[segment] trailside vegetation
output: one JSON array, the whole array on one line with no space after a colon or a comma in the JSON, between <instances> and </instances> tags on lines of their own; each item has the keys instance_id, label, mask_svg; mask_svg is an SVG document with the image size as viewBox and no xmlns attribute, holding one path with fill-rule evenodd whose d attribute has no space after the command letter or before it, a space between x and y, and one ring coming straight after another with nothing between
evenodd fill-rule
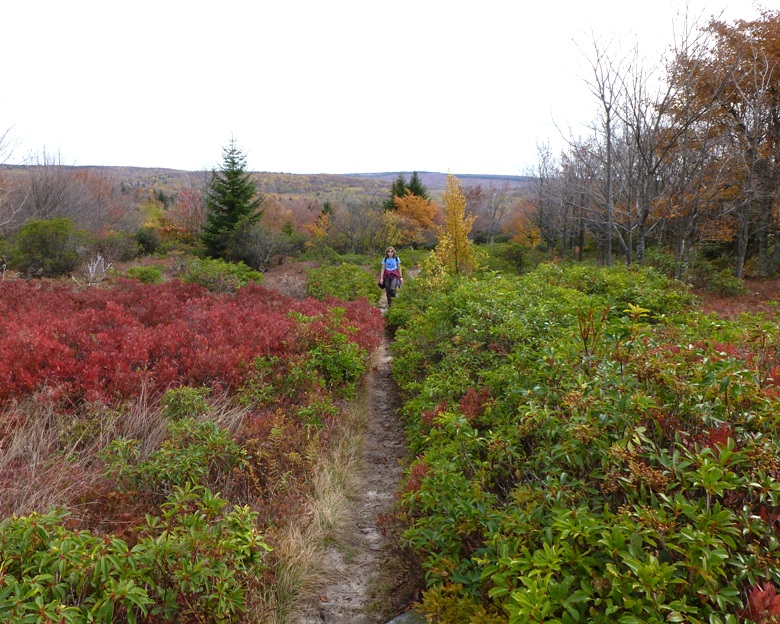
<instances>
[{"instance_id":1,"label":"trailside vegetation","mask_svg":"<svg viewBox=\"0 0 780 624\"><path fill-rule=\"evenodd\" d=\"M275 593L276 579L287 564L276 546L288 518L304 515L319 463L340 426L343 406L353 398L371 352L381 340L382 316L365 302L294 300L250 282L230 293L214 293L201 286L173 280L157 285L122 279L110 288L74 288L65 283L0 282L0 476L0 620L4 622L265 622L290 609L290 596Z\"/></svg>"},{"instance_id":2,"label":"trailside vegetation","mask_svg":"<svg viewBox=\"0 0 780 624\"><path fill-rule=\"evenodd\" d=\"M705 623L770 622L780 614L775 590L780 584L780 445L776 436L780 375L780 326L775 318L748 315L731 322L697 313L693 295L653 269L580 265L544 265L524 276L423 276L411 282L386 319L397 328L393 372L401 387L411 458L401 496L401 520L408 524L402 540L418 554L427 578L423 607L434 620L453 624L478 622Z\"/></svg>"}]
</instances>

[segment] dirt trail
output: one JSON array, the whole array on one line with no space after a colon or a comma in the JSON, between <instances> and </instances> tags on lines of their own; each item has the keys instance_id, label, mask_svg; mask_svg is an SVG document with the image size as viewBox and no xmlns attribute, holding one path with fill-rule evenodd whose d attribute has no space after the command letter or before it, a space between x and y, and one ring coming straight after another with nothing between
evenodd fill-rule
<instances>
[{"instance_id":1,"label":"dirt trail","mask_svg":"<svg viewBox=\"0 0 780 624\"><path fill-rule=\"evenodd\" d=\"M400 551L394 528L379 519L391 517L396 508L399 483L403 473L402 462L405 458L404 431L397 413L400 403L397 387L391 376L392 359L389 338L385 336L380 347L373 355L373 366L366 380L367 425L364 432L361 462L351 489L353 493L346 521L326 549L317 587L308 587L305 593L312 597L299 605L289 624L384 624L404 612L415 599L420 580ZM273 268L265 274L265 285L293 297L306 297L306 270L314 263L289 263ZM422 616L409 612L399 619L411 622L419 621ZM377 292L380 307L386 306L384 295Z\"/></svg>"},{"instance_id":2,"label":"dirt trail","mask_svg":"<svg viewBox=\"0 0 780 624\"><path fill-rule=\"evenodd\" d=\"M322 580L318 601L306 605L292 620L292 624L379 624L387 622L405 610L414 598L414 582L410 577L396 543L396 536L378 519L392 515L397 501L396 494L402 474L401 462L405 456L403 428L397 416L399 402L397 389L391 375L391 358L387 337L374 355L375 365L367 379L369 412L363 447L361 466L354 489L348 521L325 551Z\"/></svg>"}]
</instances>

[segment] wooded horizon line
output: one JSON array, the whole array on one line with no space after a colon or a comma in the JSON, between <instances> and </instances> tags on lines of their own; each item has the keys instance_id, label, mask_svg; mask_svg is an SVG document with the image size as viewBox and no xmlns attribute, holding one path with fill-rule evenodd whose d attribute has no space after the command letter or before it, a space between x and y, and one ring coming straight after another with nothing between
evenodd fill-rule
<instances>
[{"instance_id":1,"label":"wooded horizon line","mask_svg":"<svg viewBox=\"0 0 780 624\"><path fill-rule=\"evenodd\" d=\"M209 174L213 170L190 170L165 167L148 167L128 165L78 165L56 164L51 166L80 170L105 171L122 177L131 174L147 174L153 176L163 174L174 177ZM400 175L411 176L416 170L370 172L330 173L299 173L251 170L249 173L256 176L273 175L293 176L301 178L353 178L384 181L390 183ZM454 173L455 177L462 180L468 180L470 184L488 183L499 184L508 183L511 189L522 186L534 180L534 176L494 174ZM424 184L433 188L444 188L448 173L417 170L416 172ZM40 164L0 164L0 170L24 170L48 165Z\"/></svg>"}]
</instances>

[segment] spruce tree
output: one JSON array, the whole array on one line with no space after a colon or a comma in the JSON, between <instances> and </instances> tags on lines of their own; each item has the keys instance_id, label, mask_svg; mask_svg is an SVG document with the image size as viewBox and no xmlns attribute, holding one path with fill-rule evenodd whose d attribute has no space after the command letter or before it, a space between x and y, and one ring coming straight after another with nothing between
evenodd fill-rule
<instances>
[{"instance_id":1,"label":"spruce tree","mask_svg":"<svg viewBox=\"0 0 780 624\"><path fill-rule=\"evenodd\" d=\"M385 211L394 211L396 207L394 201L395 197L403 197L406 193L408 186L404 175L400 173L392 185L390 197L384 202L383 207Z\"/></svg>"},{"instance_id":2,"label":"spruce tree","mask_svg":"<svg viewBox=\"0 0 780 624\"><path fill-rule=\"evenodd\" d=\"M430 197L426 187L422 182L416 170L412 175L409 183L407 187L410 192L414 195L421 197L427 200L430 200Z\"/></svg>"},{"instance_id":3,"label":"spruce tree","mask_svg":"<svg viewBox=\"0 0 780 624\"><path fill-rule=\"evenodd\" d=\"M258 196L255 184L246 169L246 156L236 145L235 141L232 137L228 148L223 148L223 161L219 171L213 171L205 201L207 210L206 221L201 238L209 255L216 258L224 257L231 237L239 226L250 226L262 216L262 212L258 210L265 198Z\"/></svg>"}]
</instances>

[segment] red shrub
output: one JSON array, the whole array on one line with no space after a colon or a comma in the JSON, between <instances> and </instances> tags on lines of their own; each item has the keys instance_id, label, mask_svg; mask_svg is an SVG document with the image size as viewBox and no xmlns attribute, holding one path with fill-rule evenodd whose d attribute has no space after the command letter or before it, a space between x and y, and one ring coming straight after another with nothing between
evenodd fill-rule
<instances>
[{"instance_id":1,"label":"red shrub","mask_svg":"<svg viewBox=\"0 0 780 624\"><path fill-rule=\"evenodd\" d=\"M466 392L462 398L459 405L461 412L467 420L471 421L481 414L486 404L491 401L490 390L484 387L478 391L471 386Z\"/></svg>"},{"instance_id":2,"label":"red shrub","mask_svg":"<svg viewBox=\"0 0 780 624\"><path fill-rule=\"evenodd\" d=\"M750 590L748 598L748 606L743 615L754 622L776 622L780 616L780 595L777 594L774 584L770 583L765 583L763 587L757 585Z\"/></svg>"},{"instance_id":3,"label":"red shrub","mask_svg":"<svg viewBox=\"0 0 780 624\"><path fill-rule=\"evenodd\" d=\"M447 407L447 402L445 401L436 405L433 410L423 410L422 415L422 422L426 425L430 427L438 416L446 411Z\"/></svg>"},{"instance_id":4,"label":"red shrub","mask_svg":"<svg viewBox=\"0 0 780 624\"><path fill-rule=\"evenodd\" d=\"M63 284L11 282L0 283L0 379L0 404L10 398L43 391L53 399L82 400L108 403L135 395L145 385L158 392L172 385L204 385L232 390L242 382L251 362L259 356L301 354L332 331L340 331L369 352L381 342L383 322L380 312L363 301L351 302L299 301L252 284L233 294L214 295L198 286L173 281L159 286L125 282L110 290L96 289L75 290ZM305 323L297 322L290 312L297 312L313 319ZM331 313L336 304L344 310L343 314Z\"/></svg>"}]
</instances>

